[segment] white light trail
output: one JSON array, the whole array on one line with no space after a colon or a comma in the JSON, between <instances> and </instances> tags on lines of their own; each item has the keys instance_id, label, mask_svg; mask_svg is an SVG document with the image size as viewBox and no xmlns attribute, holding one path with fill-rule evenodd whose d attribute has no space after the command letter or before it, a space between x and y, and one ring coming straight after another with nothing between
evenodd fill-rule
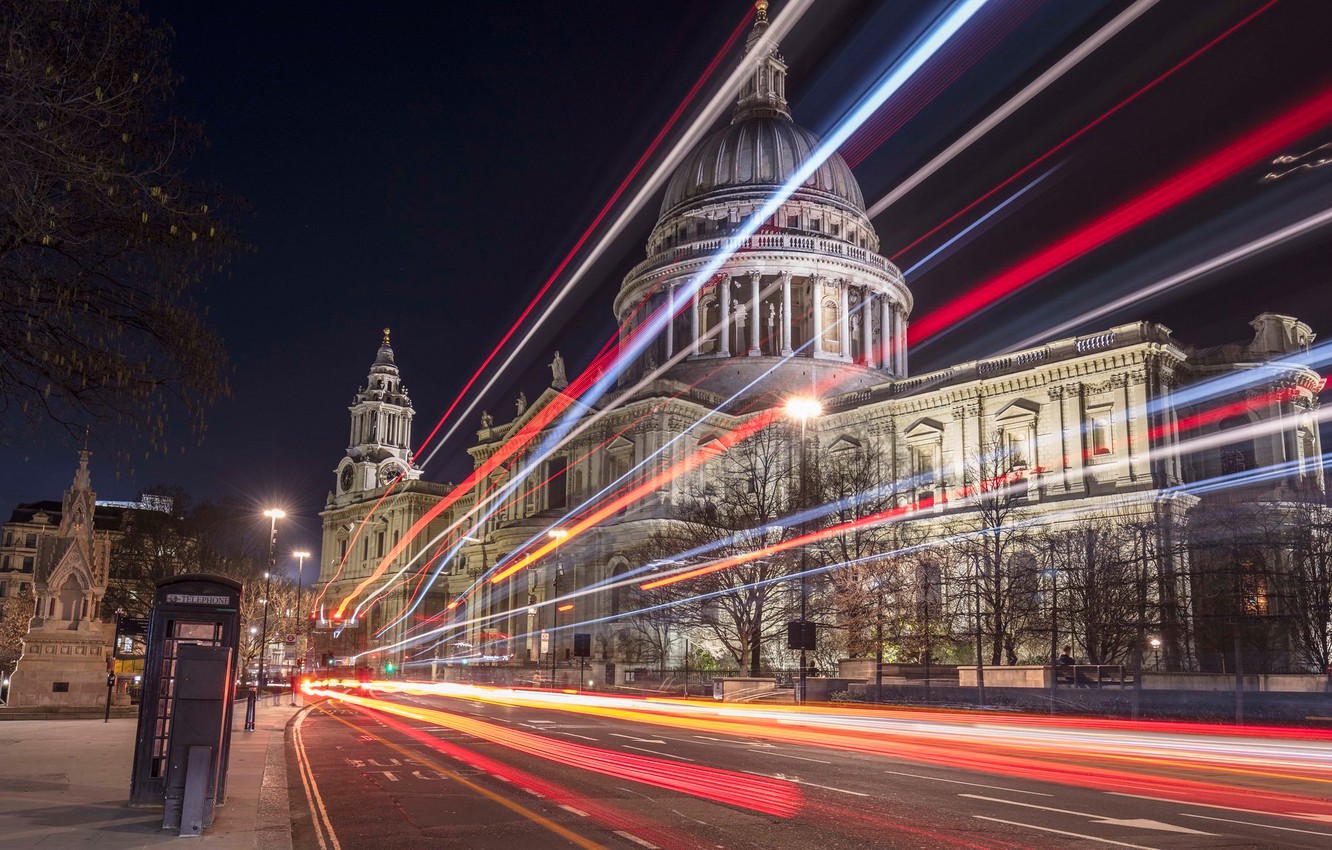
<instances>
[{"instance_id":1,"label":"white light trail","mask_svg":"<svg viewBox=\"0 0 1332 850\"><path fill-rule=\"evenodd\" d=\"M1329 208L1194 266L1190 268L1056 325L1004 349L1007 352L1035 345L1120 309L1141 304L1145 300L1177 287L1184 285L1198 278L1242 261L1311 232L1332 222L1332 208Z\"/></svg>"},{"instance_id":2,"label":"white light trail","mask_svg":"<svg viewBox=\"0 0 1332 850\"><path fill-rule=\"evenodd\" d=\"M994 112L869 208L870 218L878 215L1019 109L1107 41L1155 5L1159 0L1139 0L1099 30Z\"/></svg>"}]
</instances>

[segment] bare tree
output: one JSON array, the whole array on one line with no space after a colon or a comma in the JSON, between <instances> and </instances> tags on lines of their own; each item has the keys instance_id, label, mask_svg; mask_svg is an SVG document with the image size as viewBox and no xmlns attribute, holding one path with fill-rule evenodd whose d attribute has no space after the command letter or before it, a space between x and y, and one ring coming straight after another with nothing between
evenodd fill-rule
<instances>
[{"instance_id":1,"label":"bare tree","mask_svg":"<svg viewBox=\"0 0 1332 850\"><path fill-rule=\"evenodd\" d=\"M679 553L705 549L707 560L741 556L799 532L780 523L794 508L793 443L785 426L764 428L724 453L693 481L676 506L668 527L652 537L644 551L647 559L675 567ZM740 668L757 677L763 668L765 642L779 635L791 604L792 583L779 581L794 572L800 556L792 551L746 561L691 580L661 587L640 600L649 605L668 605L682 627L693 630L717 642Z\"/></svg>"},{"instance_id":2,"label":"bare tree","mask_svg":"<svg viewBox=\"0 0 1332 850\"><path fill-rule=\"evenodd\" d=\"M1293 621L1297 660L1305 668L1320 672L1332 669L1332 512L1318 493L1307 493L1292 506L1289 533L1291 552L1288 599Z\"/></svg>"},{"instance_id":3,"label":"bare tree","mask_svg":"<svg viewBox=\"0 0 1332 850\"><path fill-rule=\"evenodd\" d=\"M1135 559L1138 536L1135 530L1111 518L1095 518L1065 529L1044 531L1034 543L1046 562L1047 607L1035 621L1048 629L1054 627L1063 640L1074 647L1074 654L1093 664L1127 663L1136 635L1139 565Z\"/></svg>"},{"instance_id":4,"label":"bare tree","mask_svg":"<svg viewBox=\"0 0 1332 850\"><path fill-rule=\"evenodd\" d=\"M223 268L240 246L227 223L229 199L187 181L183 166L202 139L200 126L172 114L171 103L179 80L167 63L171 30L150 22L133 0L34 1L8 4L0 15L0 128L0 343L0 437L25 420L31 427L52 419L73 430L90 420L132 426L161 448L169 415L183 409L197 429L205 406L227 392L223 345L205 326L197 299L203 279Z\"/></svg>"},{"instance_id":5,"label":"bare tree","mask_svg":"<svg viewBox=\"0 0 1332 850\"><path fill-rule=\"evenodd\" d=\"M951 544L957 560L954 570L980 608L980 623L974 626L989 649L989 665L1019 663L1019 642L1039 612L1040 568L1025 523L1027 517L1028 461L1006 444L1002 433L991 434L968 461L965 473L966 508L950 525ZM956 601L964 606L968 600L961 595Z\"/></svg>"}]
</instances>

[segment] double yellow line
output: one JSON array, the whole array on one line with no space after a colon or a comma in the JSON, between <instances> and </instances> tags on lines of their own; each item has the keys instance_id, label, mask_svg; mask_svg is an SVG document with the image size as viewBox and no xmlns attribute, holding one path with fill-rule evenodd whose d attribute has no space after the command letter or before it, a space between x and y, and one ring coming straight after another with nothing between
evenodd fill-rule
<instances>
[{"instance_id":1,"label":"double yellow line","mask_svg":"<svg viewBox=\"0 0 1332 850\"><path fill-rule=\"evenodd\" d=\"M551 820L543 815L471 781L417 751L411 750L335 715L318 704L311 707L362 735L367 736L408 759L421 763L442 776L450 779L565 839L575 846L589 850L608 850L605 846L577 834ZM301 713L294 725L294 741L298 766L309 803L315 834L321 850L341 850L304 749L301 725L308 711Z\"/></svg>"}]
</instances>

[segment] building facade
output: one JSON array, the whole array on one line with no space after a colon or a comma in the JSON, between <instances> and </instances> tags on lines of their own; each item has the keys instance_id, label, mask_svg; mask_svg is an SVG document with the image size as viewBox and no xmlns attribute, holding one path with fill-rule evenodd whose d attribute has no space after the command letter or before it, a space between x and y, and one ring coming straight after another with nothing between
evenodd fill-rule
<instances>
[{"instance_id":1,"label":"building facade","mask_svg":"<svg viewBox=\"0 0 1332 850\"><path fill-rule=\"evenodd\" d=\"M441 568L448 601L466 598L466 604L426 611L456 620L460 627L429 652L474 660L537 664L566 657L574 630L593 634L593 656L611 677L625 657L625 592L616 579L643 565L644 544L673 521L674 509L709 468L664 482L495 587L477 584L491 568L574 520L576 507L659 475L793 394L819 395L825 412L807 425L822 452L874 445L885 460L881 478L898 506L942 534L957 517L975 509L966 495L981 480L974 464L1001 447L1008 479L1021 479L1023 511L1056 524L1113 514L1122 519L1168 517L1182 528L1201 500L1186 485L1274 464L1283 471L1243 490L1246 500L1279 502L1294 493L1325 492L1317 413L1321 376L1289 359L1307 351L1315 335L1296 318L1266 313L1252 321L1252 340L1212 349L1195 349L1158 324L1138 321L916 376L908 372L906 335L913 299L901 272L883 256L858 183L843 158L834 153L699 291L685 297L684 286L810 155L820 140L793 121L785 95L786 62L764 36L767 24L762 8L748 44L753 64L729 124L701 143L670 179L644 261L628 273L612 306L626 346L648 315L664 310L673 317L621 376L617 390L584 413L597 419L515 483L509 477L525 466L523 455L493 470L451 509L458 515L513 484L513 493L468 532L457 555ZM470 453L478 469L568 389L558 354L550 386L530 406L521 395L508 423L485 415ZM332 499L326 517L324 567L331 568L360 514L383 490L353 490ZM1172 666L1194 653L1188 624L1160 623ZM1253 377L1229 391L1188 392L1228 374ZM1153 584L1152 594L1166 596L1190 580L1183 570ZM349 452L344 469L373 470ZM409 508L401 527L421 509Z\"/></svg>"},{"instance_id":2,"label":"building facade","mask_svg":"<svg viewBox=\"0 0 1332 850\"><path fill-rule=\"evenodd\" d=\"M348 448L334 470L335 482L321 514L323 528L315 597L316 666L343 665L351 658L400 642L420 617L439 613L446 601L446 584L424 590L404 581L382 596L375 595L372 575L385 556L452 489L446 484L423 481L410 453L413 406L395 361L387 328L364 385L358 389L351 403ZM396 563L415 563L448 521L447 514L434 519L422 533L416 535ZM391 649L353 662L385 670L402 663L403 652ZM368 598L362 594L354 605L343 606L343 600L364 587L372 588Z\"/></svg>"}]
</instances>

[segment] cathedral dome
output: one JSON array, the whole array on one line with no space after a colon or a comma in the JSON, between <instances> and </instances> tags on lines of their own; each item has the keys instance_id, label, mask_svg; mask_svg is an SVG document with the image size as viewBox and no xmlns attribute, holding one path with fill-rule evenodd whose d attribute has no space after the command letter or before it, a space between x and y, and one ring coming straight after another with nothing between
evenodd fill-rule
<instances>
[{"instance_id":1,"label":"cathedral dome","mask_svg":"<svg viewBox=\"0 0 1332 850\"><path fill-rule=\"evenodd\" d=\"M739 119L714 134L697 147L676 170L668 184L661 210L662 220L686 207L710 203L724 203L730 195L760 192L766 195L785 183L816 149L820 140L815 134L781 115L755 115ZM850 168L840 154L832 153L798 191L802 194L811 192L850 206L862 214L866 211L863 196Z\"/></svg>"}]
</instances>

